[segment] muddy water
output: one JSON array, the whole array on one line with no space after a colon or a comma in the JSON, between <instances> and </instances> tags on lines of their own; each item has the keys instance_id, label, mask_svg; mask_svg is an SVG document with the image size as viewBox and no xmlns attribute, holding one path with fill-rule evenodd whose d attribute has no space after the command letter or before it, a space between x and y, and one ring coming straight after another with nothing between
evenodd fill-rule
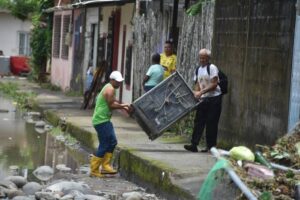
<instances>
[{"instance_id":1,"label":"muddy water","mask_svg":"<svg viewBox=\"0 0 300 200\"><path fill-rule=\"evenodd\" d=\"M23 114L16 110L11 101L7 100L0 96L0 179L13 174L24 175L28 174L28 179L32 178L31 171L42 165L47 165L52 167L55 169L56 164L64 164L69 167L72 168L73 172L84 162L84 160L80 162L73 159L68 150L61 142L55 140L55 138L48 133L43 133L41 134L35 131L34 124L26 123Z\"/></svg>"},{"instance_id":2,"label":"muddy water","mask_svg":"<svg viewBox=\"0 0 300 200\"><path fill-rule=\"evenodd\" d=\"M91 178L86 174L88 167L88 153L81 149L79 145L74 148L67 146L56 137L53 136L49 133L39 133L36 129L34 123L28 123L25 121L26 115L16 110L12 102L0 96L0 181L6 177L12 175L19 175L27 177L28 181L40 181L31 173L40 166L45 165L51 166L56 171L53 180L70 180L78 182L84 182L89 185L92 190L104 196L108 196L108 199L123 199L122 194L130 192L137 191L143 195L143 199L150 200L158 200L163 199L156 196L156 195L147 193L146 190L133 183L127 181L118 175L108 178L101 179ZM72 170L66 173L58 171L55 167L60 164L64 164Z\"/></svg>"}]
</instances>

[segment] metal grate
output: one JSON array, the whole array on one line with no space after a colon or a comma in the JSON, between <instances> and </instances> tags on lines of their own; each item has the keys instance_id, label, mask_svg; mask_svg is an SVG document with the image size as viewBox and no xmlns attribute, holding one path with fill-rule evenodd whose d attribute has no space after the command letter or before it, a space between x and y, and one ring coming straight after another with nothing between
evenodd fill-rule
<instances>
[{"instance_id":1,"label":"metal grate","mask_svg":"<svg viewBox=\"0 0 300 200\"><path fill-rule=\"evenodd\" d=\"M54 29L53 46L53 57L58 58L59 58L60 54L60 46L61 30L61 15L56 15L54 18Z\"/></svg>"},{"instance_id":2,"label":"metal grate","mask_svg":"<svg viewBox=\"0 0 300 200\"><path fill-rule=\"evenodd\" d=\"M69 49L69 43L70 38L71 37L67 38L67 34L69 34L69 29L71 18L71 16L70 15L66 15L64 16L63 17L63 34L61 48L62 50L61 57L65 59L68 59Z\"/></svg>"},{"instance_id":3,"label":"metal grate","mask_svg":"<svg viewBox=\"0 0 300 200\"><path fill-rule=\"evenodd\" d=\"M180 74L177 72L170 76L154 88L139 98L132 104L135 111L134 116L138 123L143 129L149 137L149 139L153 140L162 135L165 130L187 114L191 111L198 105L199 101L195 99L192 90L188 87L186 83Z\"/></svg>"}]
</instances>

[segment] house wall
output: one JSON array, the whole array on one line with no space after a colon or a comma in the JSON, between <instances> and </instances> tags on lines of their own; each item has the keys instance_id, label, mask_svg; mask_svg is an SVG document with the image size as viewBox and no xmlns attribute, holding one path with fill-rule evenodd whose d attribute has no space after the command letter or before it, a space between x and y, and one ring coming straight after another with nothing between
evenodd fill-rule
<instances>
[{"instance_id":1,"label":"house wall","mask_svg":"<svg viewBox=\"0 0 300 200\"><path fill-rule=\"evenodd\" d=\"M25 21L20 20L16 18L7 12L5 11L1 11L0 9L0 25L1 29L0 34L0 50L2 50L3 51L5 56L12 56L19 55L19 41L18 32L21 32L20 31L29 33L32 25L30 21L27 20Z\"/></svg>"},{"instance_id":2,"label":"house wall","mask_svg":"<svg viewBox=\"0 0 300 200\"><path fill-rule=\"evenodd\" d=\"M91 28L92 24L98 24L99 18L99 9L98 7L94 7L92 8L87 8L86 11L86 25L84 39L85 37L85 45L84 58L84 62L83 73L85 78L86 76L86 71L89 66L89 58L91 50L91 43L94 41L91 41L92 36L91 35ZM93 66L94 69L96 69L96 66ZM95 45L97 45L96 43Z\"/></svg>"},{"instance_id":3,"label":"house wall","mask_svg":"<svg viewBox=\"0 0 300 200\"><path fill-rule=\"evenodd\" d=\"M223 107L219 129L221 138L229 143L253 145L256 144L273 144L277 138L281 136L287 132L291 72L293 49L295 21L295 0L283 0L266 1L262 0L252 1L228 0L216 0L215 17L215 21L212 54L214 63L228 75L229 83L229 93L223 97Z\"/></svg>"},{"instance_id":4,"label":"house wall","mask_svg":"<svg viewBox=\"0 0 300 200\"><path fill-rule=\"evenodd\" d=\"M126 47L131 43L132 39L132 26L130 23L132 17L132 13L134 8L134 4L127 4L121 7L117 6L106 6L102 8L101 13L101 14L103 18L101 22L100 23L100 37L106 36L108 31L108 24L109 18L114 10L117 9L121 9L120 29L118 51L118 61L117 70L122 72L123 76L124 76L125 72L125 70ZM131 103L132 101L132 83L130 86L126 86L125 83L122 86L122 102ZM126 25L125 49L123 65L123 71L122 68L122 57L123 37L124 25ZM117 99L120 99L120 88L117 93ZM134 72L131 72L131 84L132 82L132 73Z\"/></svg>"},{"instance_id":5,"label":"house wall","mask_svg":"<svg viewBox=\"0 0 300 200\"><path fill-rule=\"evenodd\" d=\"M66 91L70 89L70 84L72 72L72 64L73 56L72 45L70 45L68 51L68 59L61 58L61 56L57 58L53 57L53 49L52 47L51 74L51 83L60 87L61 87L62 90ZM72 17L72 12L71 10L68 10L64 11L57 11L54 13L54 17L57 15L62 15L62 20L64 15L71 15ZM61 35L62 37L63 32L63 30L61 27ZM61 36L60 45L63 42ZM52 42L54 42L54 34L53 35ZM54 33L54 29L55 27L53 25L53 33ZM61 24L62 28L63 26L63 21ZM53 43L52 46L53 48ZM61 51L60 54L61 55Z\"/></svg>"},{"instance_id":6,"label":"house wall","mask_svg":"<svg viewBox=\"0 0 300 200\"><path fill-rule=\"evenodd\" d=\"M134 5L135 4L127 4L123 6L122 5L121 14L120 32L119 43L119 51L118 68L125 77L126 52L126 48L130 45L132 44L132 30L133 28L130 22L131 22L133 13ZM124 82L122 86L123 87L122 94L122 101L126 103L131 103L132 101L133 80L133 69L131 66L131 78L130 85L126 85ZM126 34L125 41L123 41L123 38L124 26L126 26ZM124 54L123 58L122 57L123 51L123 43L125 44L124 53ZM122 64L122 60L123 59L123 67Z\"/></svg>"}]
</instances>

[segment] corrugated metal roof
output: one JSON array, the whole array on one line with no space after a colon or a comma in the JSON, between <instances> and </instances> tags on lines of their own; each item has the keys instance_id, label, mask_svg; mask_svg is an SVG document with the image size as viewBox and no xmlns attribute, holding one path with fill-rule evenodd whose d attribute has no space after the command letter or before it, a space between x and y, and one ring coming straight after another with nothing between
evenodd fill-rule
<instances>
[{"instance_id":1,"label":"corrugated metal roof","mask_svg":"<svg viewBox=\"0 0 300 200\"><path fill-rule=\"evenodd\" d=\"M114 5L118 5L128 3L133 3L136 1L134 0L86 0L80 1L80 0L76 3L61 6L57 6L44 10L44 12L51 12L63 10L67 10L76 8L80 7L84 7L94 5L109 5L113 4Z\"/></svg>"}]
</instances>

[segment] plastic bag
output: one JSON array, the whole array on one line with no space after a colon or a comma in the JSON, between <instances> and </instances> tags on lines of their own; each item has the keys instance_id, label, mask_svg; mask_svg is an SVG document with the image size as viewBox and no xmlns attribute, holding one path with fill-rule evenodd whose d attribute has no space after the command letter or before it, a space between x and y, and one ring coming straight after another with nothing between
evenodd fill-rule
<instances>
[{"instance_id":1,"label":"plastic bag","mask_svg":"<svg viewBox=\"0 0 300 200\"><path fill-rule=\"evenodd\" d=\"M236 160L243 160L250 161L254 161L255 157L251 150L244 146L240 146L236 147L233 147L229 152L230 157L231 157Z\"/></svg>"}]
</instances>

